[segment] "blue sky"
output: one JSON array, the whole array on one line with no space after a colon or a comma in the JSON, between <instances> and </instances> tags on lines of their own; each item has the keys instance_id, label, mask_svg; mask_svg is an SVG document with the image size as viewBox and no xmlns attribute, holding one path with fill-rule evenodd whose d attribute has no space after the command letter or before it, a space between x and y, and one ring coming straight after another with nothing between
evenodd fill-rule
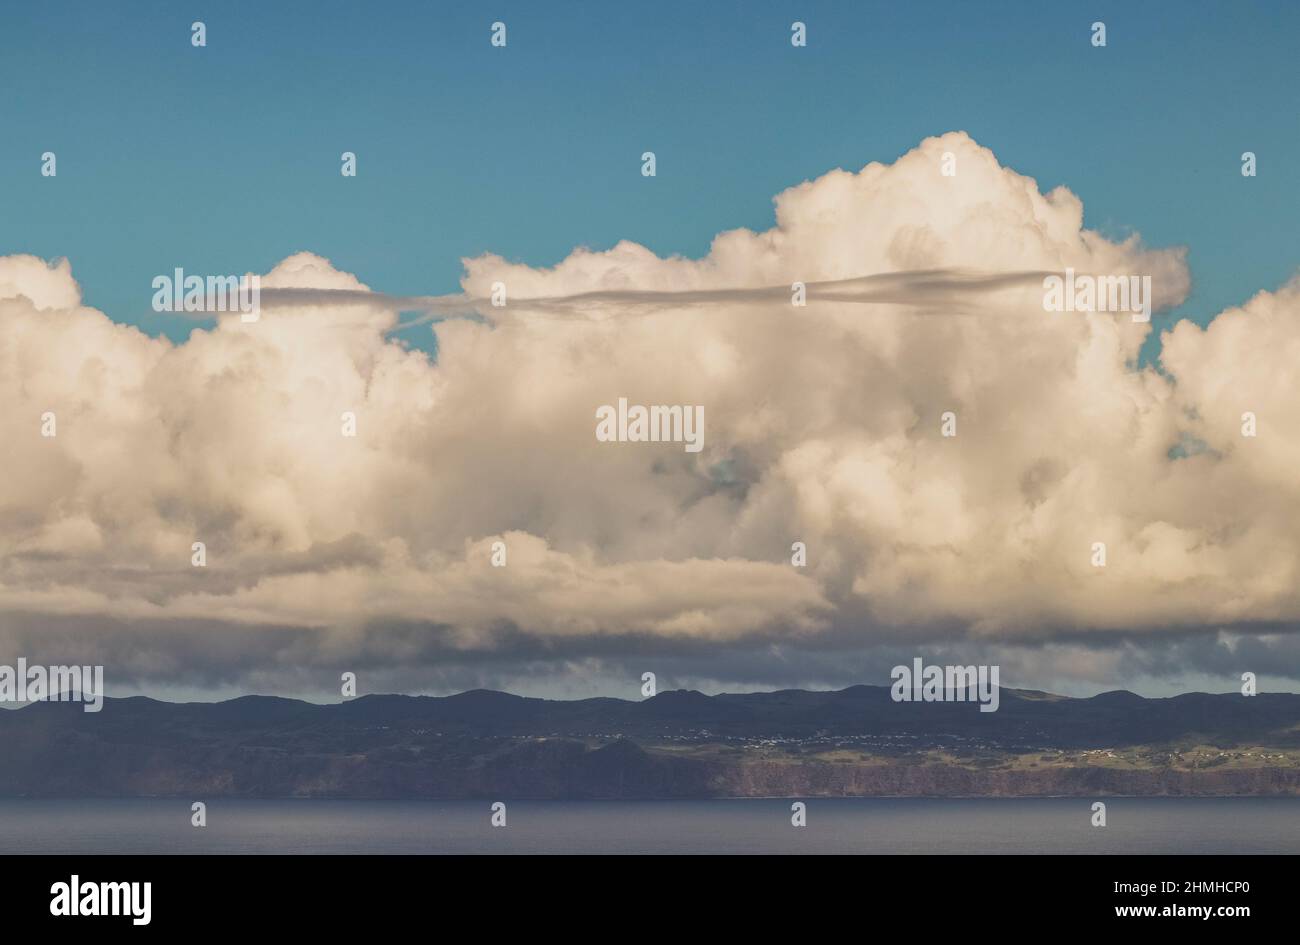
<instances>
[{"instance_id":1,"label":"blue sky","mask_svg":"<svg viewBox=\"0 0 1300 945\"><path fill-rule=\"evenodd\" d=\"M404 294L455 292L462 258L489 251L534 265L553 265L578 244L603 249L626 237L663 254L699 256L721 229L771 226L773 194L832 168L892 160L927 136L961 128L1046 190L1063 183L1084 199L1087 225L1113 237L1136 229L1150 245L1189 245L1194 292L1178 313L1202 322L1222 308L1286 281L1300 262L1296 37L1300 35L1300 4L1290 3L654 3L167 3L20 5L7 9L0 39L0 252L70 257L88 302L119 320L182 339L194 324L149 311L151 278L179 266L198 272L264 271L294 251L313 250L381 290ZM658 153L658 178L641 178L638 157L646 149ZM508 47L491 48L488 29L495 18L508 23ZM58 153L58 178L39 177L40 153ZM339 154L358 153L359 177L340 177ZM789 23L808 23L808 48L790 46ZM192 20L208 24L207 49L189 45ZM1240 154L1257 152L1259 177L1241 177ZM1107 23L1107 48L1090 46L1089 24Z\"/></svg>"},{"instance_id":2,"label":"blue sky","mask_svg":"<svg viewBox=\"0 0 1300 945\"><path fill-rule=\"evenodd\" d=\"M87 302L117 320L181 342L196 322L150 310L158 274L266 272L290 254L310 250L388 294L435 295L458 291L462 258L491 252L534 267L554 265L580 246L603 250L626 238L668 255L702 256L719 231L773 226L773 195L831 170L894 161L927 137L962 129L1046 192L1062 184L1082 198L1087 226L1114 240L1138 231L1150 247L1187 246L1193 283L1189 300L1155 327L1182 316L1199 322L1289 280L1300 266L1298 2L794 2L524 3L92 2L7 9L0 30L0 253L69 258ZM328 547L351 530L450 572L472 542L514 529L564 556L575 546L613 547L592 572L628 557L648 566L747 552L737 567L771 565L772 549L729 537L720 507L748 529L744 492L682 507L699 485L692 467L607 467L591 460L590 414L513 395L507 379L563 361L555 336L513 334L505 321L456 351L449 328L441 367L405 358L399 395L363 371L350 334L262 334L257 341L274 370L244 376L224 400L191 376L212 352L181 353L140 382L147 358L126 337L99 359L102 334L68 335L74 358L41 358L42 345L24 339L22 372L7 374L13 429L76 386L78 437L61 440L85 474L71 484L36 446L8 435L26 484L11 476L49 573L115 579L78 541L132 554L175 530L187 562L191 525L231 530L227 574L259 572L283 533L304 548ZM1181 397L1160 406L1235 444L1241 407L1221 393L1234 386L1264 421L1256 463L1223 461L1219 478L1200 476L1196 463L1153 462L1112 495L1105 432L1134 421L1124 397L1100 398L1114 413L1069 414L1054 445L1009 422L997 461L1038 472L1053 448L1096 473L1095 508L1124 510L1132 534L1170 519L1188 535L1186 573L1218 579L1196 556L1228 530L1252 539L1229 549L1273 575L1294 559L1290 456L1269 433L1289 429L1288 324L1280 317L1168 347ZM703 336L757 365L792 369L770 435L789 453L823 413L853 435L872 417L851 397L821 405L827 377L862 374L859 363L832 364L839 341L808 331L803 359L748 324ZM844 663L861 612L845 607L844 636L786 660L748 642L696 664L697 650L658 650L668 674L770 685L883 678L894 656L870 644ZM1193 627L1185 643L1097 644L1127 684L1220 690L1246 657L1294 684L1300 665L1295 643L1241 651ZM367 391L367 432L391 448L332 466L338 428L299 422L288 434L277 406L330 389ZM247 666L280 668L282 636L252 632L237 618L238 659L202 651L201 686L245 686ZM479 437L468 450L451 424L390 409L436 376L448 410L469 403L513 435ZM593 357L592 396L622 396L610 383L657 381L650 328L627 327L627 361ZM1113 688L1104 659L1065 647L1009 684ZM545 685L528 639L508 669L470 660L439 685ZM1060 360L1034 360L1015 396L1056 409L1069 347L1056 347ZM751 377L699 388L722 425L744 379L761 389L776 372L760 367ZM349 615L416 621L406 610L374 606L390 576L377 567ZM873 501L912 502L907 487L886 494L851 465L822 492L836 502L844 481ZM847 549L891 547L891 530L874 526L827 533ZM1012 363L997 347L955 351L940 368ZM1129 379L1126 362L1092 364L1083 379L1106 391ZM856 237L835 247L837 269L871 258ZM358 652L382 638L403 655L405 624L383 624ZM341 481L400 485L359 491L354 508L336 500ZM127 666L141 653L134 624L116 635ZM769 502L773 534L805 525ZM419 324L403 340L432 351L436 336ZM1236 412L1226 434L1196 409ZM615 659L608 693L638 676ZM1263 536L1222 526L1233 508ZM339 176L343 151L358 154L359 177ZM791 21L807 23L808 47L790 46ZM737 481L761 482L768 470L738 464ZM493 20L509 27L504 50L488 43ZM1257 154L1259 176L1241 177L1241 152ZM882 401L879 430L908 414ZM58 153L58 177L40 176L44 151ZM445 590L413 566L399 580ZM969 507L1001 501L1002 492L973 490ZM190 657L184 621L165 637ZM207 24L207 48L190 45L192 21ZM657 152L657 177L640 175L643 151ZM1265 628L1293 604L1260 605ZM1091 46L1091 23L1106 22L1108 46ZM984 483L980 453L960 470ZM175 561L150 557L152 573L169 576ZM133 477L143 454L162 471ZM646 652L635 638L618 657ZM157 401L184 408L155 416Z\"/></svg>"}]
</instances>

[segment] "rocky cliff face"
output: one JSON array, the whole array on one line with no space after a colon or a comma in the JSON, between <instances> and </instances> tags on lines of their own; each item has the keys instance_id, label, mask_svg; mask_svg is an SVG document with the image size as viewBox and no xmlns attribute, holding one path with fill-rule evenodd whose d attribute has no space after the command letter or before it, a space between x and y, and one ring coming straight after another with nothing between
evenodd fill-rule
<instances>
[{"instance_id":1,"label":"rocky cliff face","mask_svg":"<svg viewBox=\"0 0 1300 945\"><path fill-rule=\"evenodd\" d=\"M870 764L775 761L721 761L674 757L646 750L626 739L593 749L576 740L551 739L525 743L484 758L460 760L417 753L382 752L338 755L302 754L252 747L206 752L182 745L169 749L95 750L58 759L26 753L0 771L0 794L48 796L192 796L404 798L663 799L718 797L958 796L1149 796L1300 795L1300 770L1268 767L1196 771L1169 768L1127 771L1095 767L1060 766L1036 770L981 770L942 764Z\"/></svg>"}]
</instances>

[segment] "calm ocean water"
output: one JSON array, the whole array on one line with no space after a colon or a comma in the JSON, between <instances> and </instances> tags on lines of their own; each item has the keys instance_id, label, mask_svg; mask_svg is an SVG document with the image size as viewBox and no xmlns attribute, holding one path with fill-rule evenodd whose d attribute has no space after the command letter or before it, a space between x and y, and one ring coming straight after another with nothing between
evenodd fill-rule
<instances>
[{"instance_id":1,"label":"calm ocean water","mask_svg":"<svg viewBox=\"0 0 1300 945\"><path fill-rule=\"evenodd\" d=\"M208 827L190 827L190 801L165 799L69 800L0 799L0 853L404 853L972 853L1300 853L1300 798L1109 798L1105 829L1090 826L1092 799L810 799L805 828L791 827L790 801L773 799L643 802L507 802L507 827L491 827L489 802L281 800L216 800L208 801Z\"/></svg>"}]
</instances>

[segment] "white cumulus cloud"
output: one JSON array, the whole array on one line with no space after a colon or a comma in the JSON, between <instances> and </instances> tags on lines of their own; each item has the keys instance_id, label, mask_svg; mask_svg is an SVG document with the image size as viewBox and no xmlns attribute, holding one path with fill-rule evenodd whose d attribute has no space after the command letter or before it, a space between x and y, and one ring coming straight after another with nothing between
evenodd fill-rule
<instances>
[{"instance_id":1,"label":"white cumulus cloud","mask_svg":"<svg viewBox=\"0 0 1300 945\"><path fill-rule=\"evenodd\" d=\"M1135 365L1150 326L1122 314L1044 311L1042 272L1150 275L1156 309L1179 304L1190 284L1183 251L1108 240L1083 228L1081 200L1062 187L1045 194L961 132L927 140L892 164L829 173L778 194L773 229L720 233L703 259L662 258L628 241L602 253L580 249L551 269L485 256L465 260L464 293L482 317L437 322L437 359L393 341L397 305L313 253L295 254L262 278L263 289L298 290L293 305L269 301L257 323L229 314L180 345L147 336L84 305L68 262L0 257L0 432L6 456L0 487L0 652L36 657L44 639L105 651L139 678L175 676L196 659L228 681L286 665L398 667L521 653L544 663L668 647L792 649L906 644L985 645L1295 626L1300 617L1300 408L1292 373L1300 358L1300 287L1265 292L1202 328L1182 322L1164 337L1162 370ZM619 399L704 407L705 445L597 442L594 410ZM807 568L790 565L792 542L807 543ZM810 286L806 307L790 305L791 283ZM206 543L208 567L191 567L192 542ZM496 282L507 286L507 307L487 305ZM506 543L508 564L492 567L492 542ZM343 412L356 414L357 436L341 436ZM1245 411L1257 416L1258 436L1241 436ZM1106 543L1107 566L1093 567L1093 543ZM944 412L955 414L957 436L940 435ZM57 436L41 436L45 414L56 415ZM955 156L956 176L940 174L944 153Z\"/></svg>"}]
</instances>

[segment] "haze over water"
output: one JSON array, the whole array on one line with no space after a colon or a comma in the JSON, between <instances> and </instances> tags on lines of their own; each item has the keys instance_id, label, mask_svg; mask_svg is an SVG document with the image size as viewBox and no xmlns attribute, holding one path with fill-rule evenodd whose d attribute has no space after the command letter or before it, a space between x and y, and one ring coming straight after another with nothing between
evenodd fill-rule
<instances>
[{"instance_id":1,"label":"haze over water","mask_svg":"<svg viewBox=\"0 0 1300 945\"><path fill-rule=\"evenodd\" d=\"M626 853L987 854L1300 853L1300 798L1105 798L1108 825L1091 827L1091 798L936 799L924 798L807 798L807 827L791 827L790 798L686 801L512 801L507 797L507 827L491 827L489 801L207 800L207 828L191 827L190 799L33 800L0 798L0 854L295 853L334 854L361 853Z\"/></svg>"}]
</instances>

